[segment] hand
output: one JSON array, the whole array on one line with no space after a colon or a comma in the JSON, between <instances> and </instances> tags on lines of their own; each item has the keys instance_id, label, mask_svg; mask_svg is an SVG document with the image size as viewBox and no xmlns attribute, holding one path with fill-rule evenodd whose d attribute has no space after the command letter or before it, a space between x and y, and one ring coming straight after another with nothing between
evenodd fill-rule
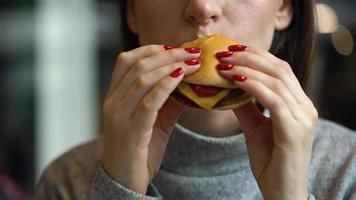
<instances>
[{"instance_id":1,"label":"hand","mask_svg":"<svg viewBox=\"0 0 356 200\"><path fill-rule=\"evenodd\" d=\"M200 61L196 59L200 56L200 52L193 52L182 49L173 49L166 51L163 46L157 45L151 45L138 48L128 52L121 53L118 57L115 69L113 73L111 84L103 106L104 149L103 164L104 169L115 181L128 188L141 194L145 194L149 183L157 173L161 163L169 137L171 131L177 119L183 110L183 107L171 100L169 96L171 92L175 89L182 79L185 74L190 74L196 71L200 65Z\"/></svg>"},{"instance_id":2,"label":"hand","mask_svg":"<svg viewBox=\"0 0 356 200\"><path fill-rule=\"evenodd\" d=\"M273 55L261 49L250 47L246 49L240 47L241 52L235 52L230 56L224 58L220 58L221 62L229 63L233 65L232 69L219 70L223 76L234 81L235 84L248 93L254 96L256 100L269 110L270 114L269 118L265 117L259 110L253 101L240 108L234 110L245 136L252 172L265 199L308 199L307 183L309 166L311 155L312 143L318 114L311 101L304 92L288 63L277 58Z\"/></svg>"}]
</instances>

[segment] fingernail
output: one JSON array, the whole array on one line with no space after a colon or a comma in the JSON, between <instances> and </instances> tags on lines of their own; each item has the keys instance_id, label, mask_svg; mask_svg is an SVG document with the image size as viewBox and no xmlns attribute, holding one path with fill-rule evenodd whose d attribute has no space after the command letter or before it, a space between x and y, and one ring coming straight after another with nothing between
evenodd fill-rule
<instances>
[{"instance_id":1,"label":"fingernail","mask_svg":"<svg viewBox=\"0 0 356 200\"><path fill-rule=\"evenodd\" d=\"M242 82L247 80L247 77L243 75L239 74L236 74L231 77L234 79L234 80Z\"/></svg>"},{"instance_id":2,"label":"fingernail","mask_svg":"<svg viewBox=\"0 0 356 200\"><path fill-rule=\"evenodd\" d=\"M191 47L189 48L185 48L185 51L191 54L194 54L201 53L201 48L195 47Z\"/></svg>"},{"instance_id":3,"label":"fingernail","mask_svg":"<svg viewBox=\"0 0 356 200\"><path fill-rule=\"evenodd\" d=\"M240 45L232 45L228 47L229 51L237 52L241 51L245 51L247 47L248 46L242 45L238 44Z\"/></svg>"},{"instance_id":4,"label":"fingernail","mask_svg":"<svg viewBox=\"0 0 356 200\"><path fill-rule=\"evenodd\" d=\"M163 46L166 51L169 50L177 48L175 47L177 46L169 45L165 45Z\"/></svg>"},{"instance_id":5,"label":"fingernail","mask_svg":"<svg viewBox=\"0 0 356 200\"><path fill-rule=\"evenodd\" d=\"M216 56L218 59L228 57L232 55L233 55L234 52L230 51L222 51L224 52L220 52L216 53Z\"/></svg>"},{"instance_id":6,"label":"fingernail","mask_svg":"<svg viewBox=\"0 0 356 200\"><path fill-rule=\"evenodd\" d=\"M233 65L229 63L219 63L217 66L218 69L221 70L231 70L233 67Z\"/></svg>"},{"instance_id":7,"label":"fingernail","mask_svg":"<svg viewBox=\"0 0 356 200\"><path fill-rule=\"evenodd\" d=\"M176 78L183 74L183 71L181 67L180 67L176 69L170 74L171 77Z\"/></svg>"},{"instance_id":8,"label":"fingernail","mask_svg":"<svg viewBox=\"0 0 356 200\"><path fill-rule=\"evenodd\" d=\"M192 59L190 60L184 61L184 63L190 66L195 65L196 65L200 64L200 60L198 59Z\"/></svg>"}]
</instances>

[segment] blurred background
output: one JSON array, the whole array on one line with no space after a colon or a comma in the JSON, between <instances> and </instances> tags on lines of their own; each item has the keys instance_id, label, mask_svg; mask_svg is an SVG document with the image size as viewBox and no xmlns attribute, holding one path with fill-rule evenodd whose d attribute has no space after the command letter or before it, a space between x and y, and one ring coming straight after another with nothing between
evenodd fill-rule
<instances>
[{"instance_id":1,"label":"blurred background","mask_svg":"<svg viewBox=\"0 0 356 200\"><path fill-rule=\"evenodd\" d=\"M9 0L0 2L0 164L0 199L30 199L35 185L43 169L56 157L75 145L89 140L100 134L100 107L109 82L117 54L121 51L119 38L120 30L119 12L115 0L78 0L74 1L52 0ZM310 85L311 97L318 109L321 117L332 120L356 130L356 55L355 51L356 23L356 1L348 0L319 0L317 9L319 26L318 53L314 66L312 79Z\"/></svg>"}]
</instances>

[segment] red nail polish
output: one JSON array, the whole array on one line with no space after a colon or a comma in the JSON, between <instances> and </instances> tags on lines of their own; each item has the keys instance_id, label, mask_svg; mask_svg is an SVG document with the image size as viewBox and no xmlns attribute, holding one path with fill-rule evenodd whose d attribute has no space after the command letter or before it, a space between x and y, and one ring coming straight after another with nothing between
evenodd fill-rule
<instances>
[{"instance_id":1,"label":"red nail polish","mask_svg":"<svg viewBox=\"0 0 356 200\"><path fill-rule=\"evenodd\" d=\"M198 59L190 59L192 60L188 60L184 62L186 64L192 66L192 65L196 65L200 64L200 60Z\"/></svg>"},{"instance_id":2,"label":"red nail polish","mask_svg":"<svg viewBox=\"0 0 356 200\"><path fill-rule=\"evenodd\" d=\"M232 45L228 47L229 51L237 52L241 51L245 51L247 47L248 46L242 45Z\"/></svg>"},{"instance_id":3,"label":"red nail polish","mask_svg":"<svg viewBox=\"0 0 356 200\"><path fill-rule=\"evenodd\" d=\"M191 48L185 48L185 51L189 53L194 54L201 53L201 48L193 47L189 47Z\"/></svg>"},{"instance_id":4,"label":"red nail polish","mask_svg":"<svg viewBox=\"0 0 356 200\"><path fill-rule=\"evenodd\" d=\"M240 74L236 74L231 77L234 79L234 80L242 82L247 80L247 77Z\"/></svg>"},{"instance_id":5,"label":"red nail polish","mask_svg":"<svg viewBox=\"0 0 356 200\"><path fill-rule=\"evenodd\" d=\"M233 67L233 65L229 63L219 63L217 66L218 69L221 70L231 70Z\"/></svg>"},{"instance_id":6,"label":"red nail polish","mask_svg":"<svg viewBox=\"0 0 356 200\"><path fill-rule=\"evenodd\" d=\"M220 52L216 53L216 56L218 59L227 57L232 56L234 52L230 51L223 51L225 52Z\"/></svg>"},{"instance_id":7,"label":"red nail polish","mask_svg":"<svg viewBox=\"0 0 356 200\"><path fill-rule=\"evenodd\" d=\"M176 69L170 74L171 77L176 78L183 74L183 71L181 67L180 67Z\"/></svg>"},{"instance_id":8,"label":"red nail polish","mask_svg":"<svg viewBox=\"0 0 356 200\"><path fill-rule=\"evenodd\" d=\"M169 50L177 48L175 47L177 46L169 45L165 45L162 47L166 50Z\"/></svg>"}]
</instances>

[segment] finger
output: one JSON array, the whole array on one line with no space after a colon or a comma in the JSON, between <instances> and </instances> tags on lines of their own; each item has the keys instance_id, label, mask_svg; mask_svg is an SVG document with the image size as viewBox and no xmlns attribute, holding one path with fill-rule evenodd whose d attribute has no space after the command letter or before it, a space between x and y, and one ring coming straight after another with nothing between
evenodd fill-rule
<instances>
[{"instance_id":1,"label":"finger","mask_svg":"<svg viewBox=\"0 0 356 200\"><path fill-rule=\"evenodd\" d=\"M159 81L153 88L140 102L134 114L132 119L138 124L142 124L146 129L150 128L155 121L159 110L164 104L166 102L170 95L182 80L184 75L184 71L182 71L182 74L177 77L173 77L169 75Z\"/></svg>"},{"instance_id":2,"label":"finger","mask_svg":"<svg viewBox=\"0 0 356 200\"><path fill-rule=\"evenodd\" d=\"M261 112L253 101L250 101L250 102L241 107L238 108L233 110L239 121L244 134L246 139L248 140L250 136L249 135L257 125L261 124L266 118Z\"/></svg>"},{"instance_id":3,"label":"finger","mask_svg":"<svg viewBox=\"0 0 356 200\"><path fill-rule=\"evenodd\" d=\"M237 57L243 53L251 53L259 56L264 58L273 63L277 63L281 60L269 52L266 51L262 49L255 47L249 46L244 49L244 51L234 51ZM247 62L252 59L248 57L247 60L242 60L242 62ZM292 69L290 67L286 69L292 73L293 73ZM252 60L253 62L253 57Z\"/></svg>"},{"instance_id":4,"label":"finger","mask_svg":"<svg viewBox=\"0 0 356 200\"><path fill-rule=\"evenodd\" d=\"M119 83L130 68L130 66L138 60L151 56L157 53L165 50L163 45L148 45L141 47L137 48L130 51L120 53L117 58L111 81L109 88L108 95L109 97L113 93L114 89Z\"/></svg>"},{"instance_id":5,"label":"finger","mask_svg":"<svg viewBox=\"0 0 356 200\"><path fill-rule=\"evenodd\" d=\"M297 102L301 104L305 103L306 95L300 85L292 70L288 63L277 58L268 52L262 53L263 50L257 50L257 48L252 47L248 47L244 52L235 52L232 56L219 59L223 62L230 63L234 65L239 65L246 66L274 77L282 80L285 84L290 90L297 101Z\"/></svg>"},{"instance_id":6,"label":"finger","mask_svg":"<svg viewBox=\"0 0 356 200\"><path fill-rule=\"evenodd\" d=\"M282 81L256 70L247 67L241 66L234 66L232 69L228 70L219 70L220 73L225 77L229 79L233 80L233 76L236 74L242 74L250 79L256 80L257 81L266 86L271 90L282 98L282 99L286 104L289 110L295 119L299 120L304 116L303 114L303 110L289 90L284 84Z\"/></svg>"},{"instance_id":7,"label":"finger","mask_svg":"<svg viewBox=\"0 0 356 200\"><path fill-rule=\"evenodd\" d=\"M289 127L294 127L290 125L295 121L292 115L283 99L273 91L265 85L257 80L250 79L246 79L243 81L233 81L237 86L248 93L254 96L256 100L269 110L271 115L271 119L273 123L278 129L283 130L288 130ZM280 132L286 132L284 131L277 131Z\"/></svg>"},{"instance_id":8,"label":"finger","mask_svg":"<svg viewBox=\"0 0 356 200\"><path fill-rule=\"evenodd\" d=\"M254 53L263 57L271 61L276 63L276 61L277 63L280 59L276 57L276 56L265 50L255 47L250 46L246 48L245 51L248 52Z\"/></svg>"},{"instance_id":9,"label":"finger","mask_svg":"<svg viewBox=\"0 0 356 200\"><path fill-rule=\"evenodd\" d=\"M288 63L278 58L274 55L269 52L259 48L254 47L250 47L247 49L247 53L248 52L254 53L261 56L274 63L274 66L280 66L279 69L284 70L293 75L293 76L289 77L291 78L296 82L300 83L299 82L293 71L293 70ZM275 73L278 73L278 70L274 70ZM304 90L300 87L298 88L302 90ZM301 85L300 84L297 85L299 86Z\"/></svg>"},{"instance_id":10,"label":"finger","mask_svg":"<svg viewBox=\"0 0 356 200\"><path fill-rule=\"evenodd\" d=\"M168 142L170 134L178 118L183 111L185 106L182 106L173 101L170 96L169 96L166 102L163 104L156 117L155 113L152 118L156 118L154 129L152 133L149 146L149 150L152 156L151 156L155 163L159 163L158 165L159 167L164 155L165 149Z\"/></svg>"},{"instance_id":11,"label":"finger","mask_svg":"<svg viewBox=\"0 0 356 200\"><path fill-rule=\"evenodd\" d=\"M194 72L198 69L200 65L198 65L188 66L181 62L180 62L178 63L177 63L161 67L153 71L146 74L140 76L130 88L126 96L122 99L123 104L128 111L129 116L133 117L135 111L142 100L157 83L162 79L170 74L170 73L178 68L182 68L184 74L190 74ZM116 97L120 91L118 90L115 95L115 99Z\"/></svg>"},{"instance_id":12,"label":"finger","mask_svg":"<svg viewBox=\"0 0 356 200\"><path fill-rule=\"evenodd\" d=\"M169 51L160 52L151 56L140 60L135 63L127 73L117 88L118 92L119 91L117 99L120 100L124 97L131 86L135 80L143 74L147 73L163 66L173 63L183 61L187 61L198 58L200 55L200 53L189 53L183 49L174 49Z\"/></svg>"}]
</instances>

